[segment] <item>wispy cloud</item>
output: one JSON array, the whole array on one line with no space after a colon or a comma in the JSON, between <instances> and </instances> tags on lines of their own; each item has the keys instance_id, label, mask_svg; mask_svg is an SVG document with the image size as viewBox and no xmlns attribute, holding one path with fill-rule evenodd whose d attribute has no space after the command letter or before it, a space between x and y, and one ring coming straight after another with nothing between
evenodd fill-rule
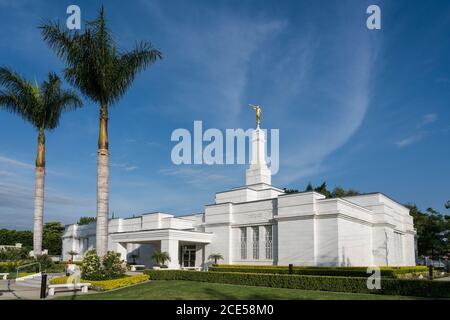
<instances>
[{"instance_id":1,"label":"wispy cloud","mask_svg":"<svg viewBox=\"0 0 450 320\"><path fill-rule=\"evenodd\" d=\"M418 133L400 140L396 142L396 145L400 148L406 147L414 144L418 142L423 139L423 135L422 133Z\"/></svg>"},{"instance_id":2,"label":"wispy cloud","mask_svg":"<svg viewBox=\"0 0 450 320\"><path fill-rule=\"evenodd\" d=\"M139 168L138 166L132 165L128 163L121 163L111 162L110 165L111 167L121 169L128 172L133 171Z\"/></svg>"},{"instance_id":3,"label":"wispy cloud","mask_svg":"<svg viewBox=\"0 0 450 320\"><path fill-rule=\"evenodd\" d=\"M424 115L420 124L418 125L421 127L428 125L435 122L438 119L438 115L435 113L431 113Z\"/></svg>"},{"instance_id":4,"label":"wispy cloud","mask_svg":"<svg viewBox=\"0 0 450 320\"><path fill-rule=\"evenodd\" d=\"M422 116L416 127L416 131L417 131L395 142L398 148L402 148L410 146L415 144L419 142L427 135L433 134L434 131L426 127L430 126L430 125L438 120L438 113L429 113Z\"/></svg>"},{"instance_id":5,"label":"wispy cloud","mask_svg":"<svg viewBox=\"0 0 450 320\"><path fill-rule=\"evenodd\" d=\"M34 169L34 166L24 162L11 158L3 156L0 156L0 164L2 164L18 168L29 169Z\"/></svg>"}]
</instances>

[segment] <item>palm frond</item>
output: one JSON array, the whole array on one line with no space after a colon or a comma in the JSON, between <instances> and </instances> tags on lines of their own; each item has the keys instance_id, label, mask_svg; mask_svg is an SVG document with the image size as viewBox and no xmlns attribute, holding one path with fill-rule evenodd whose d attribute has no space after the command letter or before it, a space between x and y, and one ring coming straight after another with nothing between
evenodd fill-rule
<instances>
[{"instance_id":1,"label":"palm frond","mask_svg":"<svg viewBox=\"0 0 450 320\"><path fill-rule=\"evenodd\" d=\"M114 102L121 97L132 83L135 77L138 73L154 63L159 59L162 59L162 53L158 50L153 48L151 44L147 42L141 42L136 45L135 49L119 56L115 65L115 69L113 82L114 86L111 95L111 102Z\"/></svg>"},{"instance_id":2,"label":"palm frond","mask_svg":"<svg viewBox=\"0 0 450 320\"><path fill-rule=\"evenodd\" d=\"M103 6L97 18L86 23L84 33L71 33L54 21L41 26L43 38L49 45L66 63L64 74L65 79L72 85L78 88L83 95L102 105L112 104L122 97L133 81L137 73L141 71L162 57L161 52L153 48L150 43L142 42L137 44L134 50L123 53L119 51L105 20Z\"/></svg>"},{"instance_id":3,"label":"palm frond","mask_svg":"<svg viewBox=\"0 0 450 320\"><path fill-rule=\"evenodd\" d=\"M77 51L76 45L76 40L79 36L78 32L71 32L62 26L56 21L48 21L47 23L40 26L37 28L41 29L41 34L44 40L56 53L60 58L66 58L68 54L72 52Z\"/></svg>"},{"instance_id":4,"label":"palm frond","mask_svg":"<svg viewBox=\"0 0 450 320\"><path fill-rule=\"evenodd\" d=\"M69 90L63 90L61 87L61 79L54 73L49 73L47 78L40 86L36 83L34 84L6 68L0 68L0 84L4 87L0 89L0 107L12 113L17 114L27 121L31 123L38 129L54 129L58 124L62 113L81 106L81 101L73 91Z\"/></svg>"}]
</instances>

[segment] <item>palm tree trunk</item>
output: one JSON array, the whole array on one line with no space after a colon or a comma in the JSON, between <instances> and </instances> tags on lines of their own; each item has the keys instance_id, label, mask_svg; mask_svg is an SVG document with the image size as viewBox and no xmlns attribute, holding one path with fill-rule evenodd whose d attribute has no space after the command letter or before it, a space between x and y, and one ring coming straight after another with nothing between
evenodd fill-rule
<instances>
[{"instance_id":1,"label":"palm tree trunk","mask_svg":"<svg viewBox=\"0 0 450 320\"><path fill-rule=\"evenodd\" d=\"M108 130L108 108L106 104L102 104L100 111L100 128L98 144L97 180L97 207L96 242L96 249L98 257L103 257L106 253L108 249L108 229L109 207L109 163Z\"/></svg>"},{"instance_id":2,"label":"palm tree trunk","mask_svg":"<svg viewBox=\"0 0 450 320\"><path fill-rule=\"evenodd\" d=\"M34 221L33 244L33 250L34 256L42 255L42 245L43 223L44 192L45 176L45 137L43 129L39 129L38 140L38 146L36 162L36 174L35 189L34 212Z\"/></svg>"}]
</instances>

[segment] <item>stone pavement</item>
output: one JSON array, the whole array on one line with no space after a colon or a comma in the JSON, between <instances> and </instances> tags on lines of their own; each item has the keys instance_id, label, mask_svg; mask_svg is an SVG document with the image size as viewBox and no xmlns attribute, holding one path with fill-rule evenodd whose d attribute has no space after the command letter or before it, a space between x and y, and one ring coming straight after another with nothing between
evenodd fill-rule
<instances>
[{"instance_id":1,"label":"stone pavement","mask_svg":"<svg viewBox=\"0 0 450 320\"><path fill-rule=\"evenodd\" d=\"M27 286L23 284L16 284L15 280L12 279L8 280L0 280L0 300L40 300L40 287L36 286ZM66 296L77 295L82 294L80 290L74 291L60 291L58 290L54 296L47 296L46 300L52 299L56 297L65 295Z\"/></svg>"},{"instance_id":2,"label":"stone pavement","mask_svg":"<svg viewBox=\"0 0 450 320\"><path fill-rule=\"evenodd\" d=\"M8 300L15 299L22 300L35 299L39 299L40 293L40 288L21 286L16 284L14 280L0 280L0 300Z\"/></svg>"}]
</instances>

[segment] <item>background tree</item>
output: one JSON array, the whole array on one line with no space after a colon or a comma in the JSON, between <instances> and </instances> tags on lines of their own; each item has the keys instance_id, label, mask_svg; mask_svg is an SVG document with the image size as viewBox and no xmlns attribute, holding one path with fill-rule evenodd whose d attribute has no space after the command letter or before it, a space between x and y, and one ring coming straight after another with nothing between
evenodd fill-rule
<instances>
[{"instance_id":1,"label":"background tree","mask_svg":"<svg viewBox=\"0 0 450 320\"><path fill-rule=\"evenodd\" d=\"M58 125L62 113L71 109L81 106L81 101L73 92L61 89L61 82L58 76L53 73L49 73L47 79L40 85L28 81L18 74L7 68L1 66L0 71L0 106L6 110L18 115L30 123L37 129L38 133L36 165L36 177L34 211L34 221L33 244L34 255L40 255L42 252L42 234L44 195L45 157L45 130L54 130Z\"/></svg>"},{"instance_id":2,"label":"background tree","mask_svg":"<svg viewBox=\"0 0 450 320\"><path fill-rule=\"evenodd\" d=\"M109 204L109 157L108 126L108 107L117 102L125 93L132 83L137 73L161 58L161 52L153 48L151 44L146 42L141 42L137 44L134 50L127 52L121 52L105 23L104 10L102 5L98 18L85 24L84 32L72 32L54 22L49 22L41 27L43 38L59 57L65 61L66 65L64 72L66 80L77 88L87 97L100 105L100 118L98 146L97 179L97 221L96 240L97 254L101 257L107 252Z\"/></svg>"},{"instance_id":3,"label":"background tree","mask_svg":"<svg viewBox=\"0 0 450 320\"><path fill-rule=\"evenodd\" d=\"M21 243L23 248L24 247L28 249L28 250L32 250L33 240L33 233L30 231L23 231L4 229L0 229L0 245L14 245L17 243Z\"/></svg>"},{"instance_id":4,"label":"background tree","mask_svg":"<svg viewBox=\"0 0 450 320\"><path fill-rule=\"evenodd\" d=\"M299 193L299 190L295 189L283 188L284 192L287 194Z\"/></svg>"},{"instance_id":5,"label":"background tree","mask_svg":"<svg viewBox=\"0 0 450 320\"><path fill-rule=\"evenodd\" d=\"M96 217L80 217L80 218L77 223L79 225L84 225L89 224L93 222L96 222Z\"/></svg>"},{"instance_id":6,"label":"background tree","mask_svg":"<svg viewBox=\"0 0 450 320\"><path fill-rule=\"evenodd\" d=\"M304 192L309 192L314 191L323 194L327 198L335 198L352 196L359 195L360 193L354 189L350 189L346 190L343 188L339 186L335 187L332 192L328 190L326 182L324 182L320 185L314 188L310 181L304 190ZM288 194L297 193L300 191L296 189L283 188L284 192Z\"/></svg>"},{"instance_id":7,"label":"background tree","mask_svg":"<svg viewBox=\"0 0 450 320\"><path fill-rule=\"evenodd\" d=\"M49 255L62 255L62 235L64 228L60 222L49 222L44 224L43 233L43 248L48 250Z\"/></svg>"},{"instance_id":8,"label":"background tree","mask_svg":"<svg viewBox=\"0 0 450 320\"><path fill-rule=\"evenodd\" d=\"M450 250L449 237L450 228L449 217L441 214L432 208L428 208L425 213L419 210L416 205L407 205L410 209L410 213L413 217L415 227L417 232L418 254L422 256L430 256L433 258L438 258L447 254Z\"/></svg>"}]
</instances>

